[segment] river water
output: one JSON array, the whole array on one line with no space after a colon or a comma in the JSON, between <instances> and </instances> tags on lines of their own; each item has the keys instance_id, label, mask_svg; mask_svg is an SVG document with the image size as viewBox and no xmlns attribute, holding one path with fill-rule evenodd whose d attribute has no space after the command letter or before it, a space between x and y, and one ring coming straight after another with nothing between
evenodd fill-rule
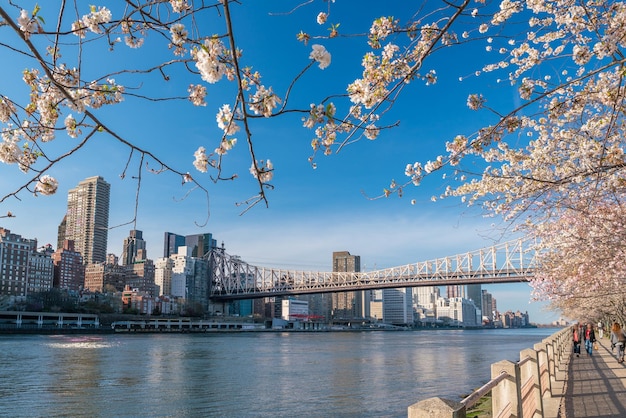
<instances>
[{"instance_id":1,"label":"river water","mask_svg":"<svg viewBox=\"0 0 626 418\"><path fill-rule=\"evenodd\" d=\"M408 406L420 400L435 396L458 400L489 380L491 363L503 360L519 361L519 350L531 347L557 330L553 329L507 329L503 330L456 330L341 332L257 332L198 334L153 334L80 336L20 335L0 336L0 416L17 417L406 417Z\"/></svg>"}]
</instances>

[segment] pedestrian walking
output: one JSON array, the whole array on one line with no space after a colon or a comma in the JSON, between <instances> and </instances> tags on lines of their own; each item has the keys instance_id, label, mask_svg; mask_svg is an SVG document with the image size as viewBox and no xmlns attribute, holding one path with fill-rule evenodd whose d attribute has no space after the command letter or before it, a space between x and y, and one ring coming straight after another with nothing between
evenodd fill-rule
<instances>
[{"instance_id":1,"label":"pedestrian walking","mask_svg":"<svg viewBox=\"0 0 626 418\"><path fill-rule=\"evenodd\" d=\"M572 334L573 348L574 352L576 355L576 357L580 357L580 348L583 338L581 331L579 327L579 324L575 324L572 329Z\"/></svg>"},{"instance_id":2,"label":"pedestrian walking","mask_svg":"<svg viewBox=\"0 0 626 418\"><path fill-rule=\"evenodd\" d=\"M597 326L598 328L598 335L601 340L603 337L603 330L604 332L603 322L601 321L599 321Z\"/></svg>"},{"instance_id":3,"label":"pedestrian walking","mask_svg":"<svg viewBox=\"0 0 626 418\"><path fill-rule=\"evenodd\" d=\"M626 347L626 334L624 330L619 323L615 322L611 328L611 333L610 337L612 349L613 347L617 347L617 356L618 363L624 363L624 351Z\"/></svg>"},{"instance_id":4,"label":"pedestrian walking","mask_svg":"<svg viewBox=\"0 0 626 418\"><path fill-rule=\"evenodd\" d=\"M593 327L591 323L588 323L584 332L584 334L585 348L588 354L588 356L592 356L593 354L593 345L596 341L595 334Z\"/></svg>"}]
</instances>

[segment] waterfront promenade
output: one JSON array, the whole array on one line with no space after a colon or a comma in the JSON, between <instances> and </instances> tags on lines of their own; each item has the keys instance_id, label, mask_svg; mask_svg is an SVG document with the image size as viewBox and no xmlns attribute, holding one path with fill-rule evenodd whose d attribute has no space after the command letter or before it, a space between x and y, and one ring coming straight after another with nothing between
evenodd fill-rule
<instances>
[{"instance_id":1,"label":"waterfront promenade","mask_svg":"<svg viewBox=\"0 0 626 418\"><path fill-rule=\"evenodd\" d=\"M564 365L563 381L557 375L557 383L563 394L560 401L560 405L556 416L554 408L547 409L546 417L555 416L559 418L608 417L626 417L626 363L619 364L611 350L609 339L605 338L598 341L600 348L589 357L583 348L580 357L572 356L565 359L569 363Z\"/></svg>"},{"instance_id":2,"label":"waterfront promenade","mask_svg":"<svg viewBox=\"0 0 626 418\"><path fill-rule=\"evenodd\" d=\"M626 417L626 363L619 364L607 338L598 341L598 348L591 357L584 351L578 356L572 354L571 327L567 327L553 334L530 348L520 351L520 360L516 362L504 360L491 364L491 380L459 402L453 400L439 397L425 399L409 406L408 411L408 418L446 418L465 417L468 412L485 393L491 393L491 410L487 415L475 410L473 416L565 418L583 418Z\"/></svg>"}]
</instances>

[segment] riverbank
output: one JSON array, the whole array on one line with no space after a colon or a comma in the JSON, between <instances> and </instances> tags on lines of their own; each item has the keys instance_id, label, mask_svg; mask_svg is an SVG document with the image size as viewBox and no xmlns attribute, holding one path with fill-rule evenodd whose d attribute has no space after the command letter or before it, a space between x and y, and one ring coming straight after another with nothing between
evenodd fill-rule
<instances>
[{"instance_id":1,"label":"riverbank","mask_svg":"<svg viewBox=\"0 0 626 418\"><path fill-rule=\"evenodd\" d=\"M20 334L29 335L90 335L94 334L98 335L105 334L115 334L114 330L105 328L29 328L0 328L0 335L22 335Z\"/></svg>"},{"instance_id":2,"label":"riverbank","mask_svg":"<svg viewBox=\"0 0 626 418\"><path fill-rule=\"evenodd\" d=\"M289 329L254 327L239 327L235 324L215 323L213 328L180 328L176 327L166 328L160 328L122 327L114 328L110 326L102 326L98 328L75 328L67 327L63 328L53 327L43 328L31 327L26 328L6 327L0 327L0 335L16 335L20 334L33 335L39 334L43 335L118 334L199 334L222 333L248 333L252 332L263 333L336 333L345 332L349 333L368 332L408 332L465 331L493 331L529 329L534 328L460 328L456 327L446 328L389 328L385 327L375 328L335 328L331 327L314 329Z\"/></svg>"},{"instance_id":3,"label":"riverbank","mask_svg":"<svg viewBox=\"0 0 626 418\"><path fill-rule=\"evenodd\" d=\"M200 333L223 332L353 332L376 331L430 331L453 330L495 330L504 328L486 327L431 326L423 327L408 327L379 324L346 325L317 322L281 322L278 327L272 320L253 321L249 318L231 317L215 317L208 319L201 319L185 317L149 317L134 315L108 314L103 315L75 313L27 312L17 311L2 311L0 315L0 334L99 334L122 333ZM533 325L524 328L538 328Z\"/></svg>"}]
</instances>

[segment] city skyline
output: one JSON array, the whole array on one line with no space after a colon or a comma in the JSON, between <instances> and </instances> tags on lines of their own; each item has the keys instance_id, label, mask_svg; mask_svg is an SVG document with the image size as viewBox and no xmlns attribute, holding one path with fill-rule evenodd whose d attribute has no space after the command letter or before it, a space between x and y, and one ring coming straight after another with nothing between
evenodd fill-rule
<instances>
[{"instance_id":1,"label":"city skyline","mask_svg":"<svg viewBox=\"0 0 626 418\"><path fill-rule=\"evenodd\" d=\"M4 272L1 286L10 285L2 295L24 297L53 287L68 290L77 296L84 289L93 292L102 292L111 286L122 295L122 304L128 309L139 309L137 313L172 312L179 303L195 312L200 305L203 312L242 316L270 314L272 318L283 317L279 303L274 303L274 298L262 298L267 308L252 309L252 299L241 300L226 307L208 300L207 262L193 254L200 246L180 246L177 253L157 260L156 265L152 260L143 258L143 249L136 248L137 258L129 265L119 265L116 254L108 254L106 262L83 265L81 254L73 250L73 240L63 240L63 249L55 251L48 245L41 252L37 251L37 242L0 228L0 266ZM294 296L303 304L315 306L311 311L300 313L340 324L358 323L374 318L388 325L409 326L415 323L476 327L487 321L488 325L497 327L522 326L531 324L528 312L508 310L504 312L497 310L495 298L479 285L462 285L448 286L446 297L440 297L440 286L388 288L346 291L329 290L315 294L298 294L300 280L295 276ZM333 253L333 272L359 272L360 257L343 251ZM216 248L210 234L184 237L188 243L207 241ZM132 230L128 238L141 240L142 231ZM457 296L474 291L477 295L476 299ZM292 298L275 293L278 301ZM480 312L483 304L490 307L486 311ZM242 259L234 257L238 266ZM162 268L164 274L154 274ZM127 256L133 256L129 249ZM267 306L274 306L268 312ZM517 325L512 324L514 316Z\"/></svg>"},{"instance_id":2,"label":"city skyline","mask_svg":"<svg viewBox=\"0 0 626 418\"><path fill-rule=\"evenodd\" d=\"M492 293L494 293L497 299L502 301L501 307L507 310L529 312L532 321L539 323L550 323L559 318L556 317L545 319L531 309L525 309L524 301L515 297L511 298L507 298L505 287L512 285L487 285L487 289ZM219 239L219 243L224 243L229 254L241 256L244 261L249 262L245 256L235 251L228 251L229 246L226 240ZM123 252L124 241L128 240L128 237L119 242L120 251L107 251L107 254L114 254L117 256ZM160 251L156 250L153 243L152 254L162 255L163 249ZM143 240L145 242L141 245L150 248L150 242ZM117 245L109 239L110 246ZM147 257L155 260L161 257ZM286 268L293 270L293 265ZM306 271L314 271L310 269L302 269ZM280 268L281 267L269 266L265 266L268 267ZM499 295L504 293L504 296L497 296ZM317 271L327 271L325 270L314 270ZM130 230L134 232L138 230ZM163 234L167 234L167 232L163 232ZM143 233L145 231L139 231ZM19 234L16 230L15 232Z\"/></svg>"},{"instance_id":3,"label":"city skyline","mask_svg":"<svg viewBox=\"0 0 626 418\"><path fill-rule=\"evenodd\" d=\"M332 292L332 306L330 310L333 318L340 318L369 317L370 301L369 296L371 292L358 291L354 292ZM142 264L145 269L144 261L150 261L149 266L153 266L152 259L144 260L146 243L142 238L142 231L136 230L131 230L128 237L124 241L123 246L127 254L122 254L121 259L127 258L133 260L131 264ZM210 233L200 234L184 237L165 231L164 252L167 251L168 236L176 236L181 239L180 241L186 244L184 252L189 256L197 257L198 245L216 247L217 242ZM333 252L333 271L360 271L360 256L351 254L346 251ZM445 297L452 299L460 296L474 301L474 305L480 309L482 297L476 299L469 296L471 286L477 288L475 292L480 292L481 285L456 285L449 286ZM403 296L394 289L381 290L384 295L384 300L390 299L404 298L405 302L400 301L400 305L412 302L413 297ZM397 312L385 311L384 317L398 315L406 315L407 309L396 307ZM139 281L131 286L143 289L147 289L141 278L145 274L141 272L138 279ZM528 312L516 306L506 306L502 308L509 311ZM117 255L113 253L107 253L107 262L118 259ZM351 302L344 301L343 305L339 304L340 296L346 297L350 294ZM408 295L413 295L414 289L409 292L409 288L398 289ZM483 312L483 316L491 317L490 312ZM133 271L131 276L137 276L139 271ZM450 288L458 289L450 295ZM382 305L390 309L392 305ZM355 308L359 313L351 312ZM354 304L356 296L359 300ZM206 248L201 252L206 253ZM64 244L69 243L65 239ZM159 260L162 257L154 257ZM343 314L337 314L340 310ZM348 309L348 305L353 307Z\"/></svg>"}]
</instances>

